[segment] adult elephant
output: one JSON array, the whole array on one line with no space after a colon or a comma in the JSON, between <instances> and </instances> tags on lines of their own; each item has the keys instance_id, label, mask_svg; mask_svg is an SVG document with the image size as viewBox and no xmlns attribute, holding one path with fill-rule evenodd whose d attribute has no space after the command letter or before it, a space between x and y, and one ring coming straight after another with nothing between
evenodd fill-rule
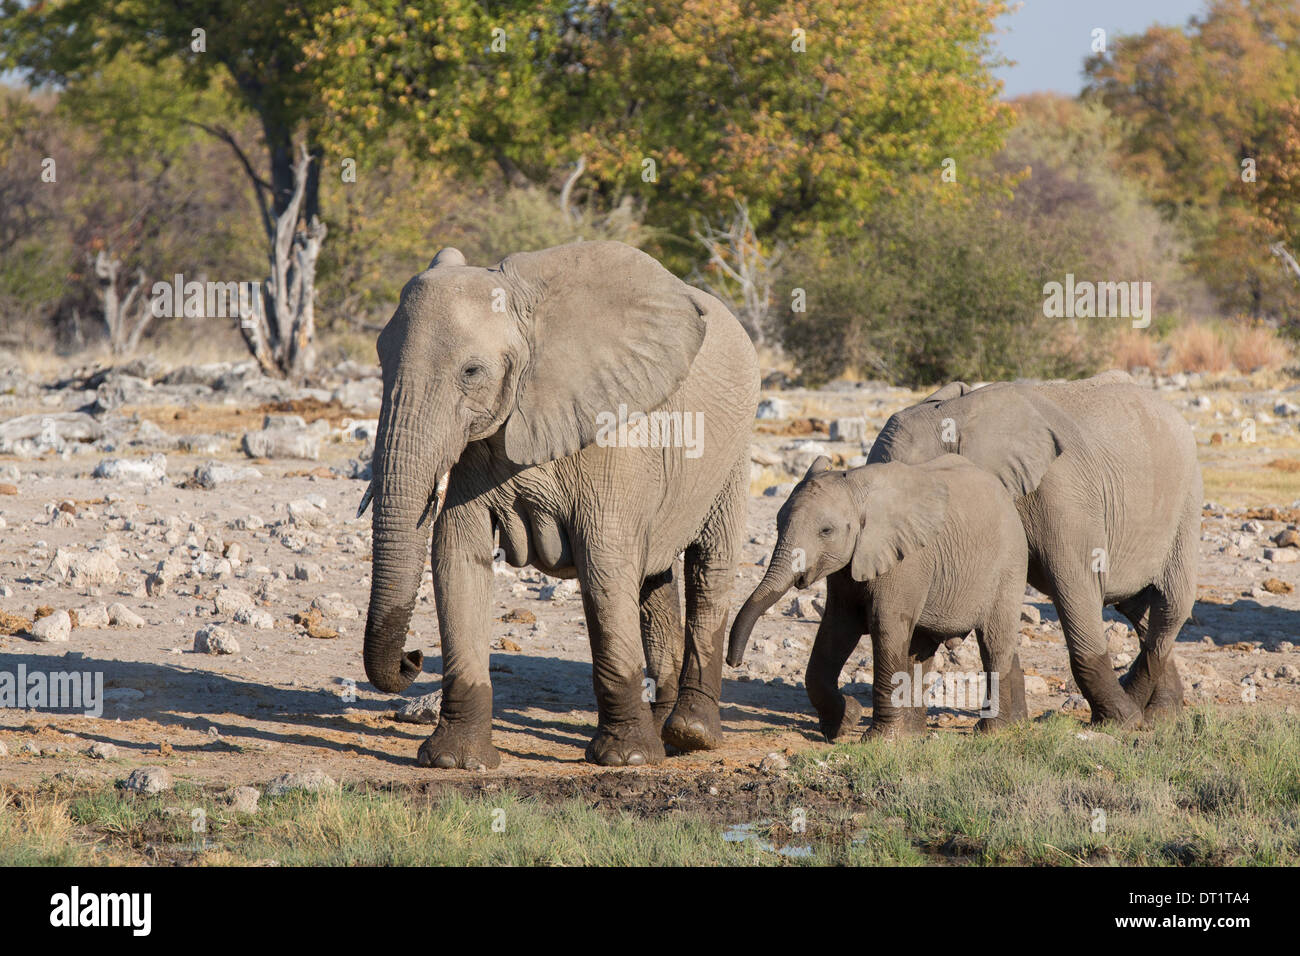
<instances>
[{"instance_id":1,"label":"adult elephant","mask_svg":"<svg viewBox=\"0 0 1300 956\"><path fill-rule=\"evenodd\" d=\"M1125 373L1109 372L1083 381L1033 384L1005 383L974 389L962 382L949 384L919 404L892 415L872 447L867 461L917 463L954 451L993 473L1015 497L1029 547L1028 581L1051 598L1060 616L1075 681L1092 708L1093 720L1132 724L1182 707L1182 687L1173 658L1173 644L1194 603L1202 490L1193 434L1180 415L1148 389L1137 387ZM1116 679L1107 650L1102 611L1112 604L1132 622L1143 645L1122 683Z\"/></svg>"},{"instance_id":2,"label":"adult elephant","mask_svg":"<svg viewBox=\"0 0 1300 956\"><path fill-rule=\"evenodd\" d=\"M754 348L735 317L715 298L677 279L648 255L618 242L588 242L511 255L490 268L470 267L458 250L445 249L402 290L399 306L377 341L383 376L383 400L365 508L373 495L373 571L364 647L365 674L381 691L402 692L421 671L422 653L402 653L432 531L432 575L443 657L443 696L438 727L419 749L419 763L440 768L491 768L500 762L491 740L492 695L488 662L494 543L511 565L579 581L591 645L599 724L586 759L609 766L662 760L664 741L685 750L718 745L722 642L747 499L749 442L759 389ZM682 634L674 562L684 553L686 620ZM444 473L448 479L440 508L437 488Z\"/></svg>"}]
</instances>

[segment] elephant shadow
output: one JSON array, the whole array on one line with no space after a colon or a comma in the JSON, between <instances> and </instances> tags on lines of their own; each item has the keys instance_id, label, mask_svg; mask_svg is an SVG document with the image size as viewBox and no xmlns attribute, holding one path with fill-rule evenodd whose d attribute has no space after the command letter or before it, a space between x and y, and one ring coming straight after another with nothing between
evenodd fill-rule
<instances>
[{"instance_id":1,"label":"elephant shadow","mask_svg":"<svg viewBox=\"0 0 1300 956\"><path fill-rule=\"evenodd\" d=\"M17 676L21 664L27 672L101 674L103 680L102 721L75 733L82 739L114 744L124 753L140 756L156 752L167 736L166 729L216 733L202 743L169 743L173 752L197 756L288 745L351 753L389 764L409 767L413 751L432 730L430 725L388 721L373 723L348 719L350 715L381 716L441 687L441 656L425 657L425 674L400 697L381 697L365 680L357 680L355 699L348 699L349 684L340 677L333 688L280 687L251 677L214 672L184 665L111 659L73 652L55 658L0 651L0 672ZM494 726L582 749L596 724L591 662L501 653L490 656L495 695ZM750 707L761 708L763 723L815 731L802 688L729 680L724 682L722 713L726 730ZM110 722L119 717L122 721L149 720L164 729L154 741L141 741L136 734L113 734ZM86 708L31 708L41 714L82 713ZM410 743L393 748L392 740L403 738Z\"/></svg>"},{"instance_id":2,"label":"elephant shadow","mask_svg":"<svg viewBox=\"0 0 1300 956\"><path fill-rule=\"evenodd\" d=\"M1194 606L1192 618L1182 629L1177 641L1184 643L1200 643L1207 635L1218 646L1226 646L1242 641L1262 641L1266 644L1284 640L1300 644L1300 609L1262 604L1255 599L1241 598L1229 604L1221 604L1198 601Z\"/></svg>"}]
</instances>

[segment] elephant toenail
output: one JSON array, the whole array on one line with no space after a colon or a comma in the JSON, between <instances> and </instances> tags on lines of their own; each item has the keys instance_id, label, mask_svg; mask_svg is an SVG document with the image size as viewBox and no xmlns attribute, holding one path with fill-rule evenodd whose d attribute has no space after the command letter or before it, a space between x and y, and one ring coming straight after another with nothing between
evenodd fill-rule
<instances>
[{"instance_id":1,"label":"elephant toenail","mask_svg":"<svg viewBox=\"0 0 1300 956\"><path fill-rule=\"evenodd\" d=\"M433 762L433 766L442 769L452 769L457 767L457 761L454 755L445 752L437 754Z\"/></svg>"},{"instance_id":2,"label":"elephant toenail","mask_svg":"<svg viewBox=\"0 0 1300 956\"><path fill-rule=\"evenodd\" d=\"M629 766L639 766L646 763L646 759L643 753L639 751L632 751L626 758L625 764Z\"/></svg>"}]
</instances>

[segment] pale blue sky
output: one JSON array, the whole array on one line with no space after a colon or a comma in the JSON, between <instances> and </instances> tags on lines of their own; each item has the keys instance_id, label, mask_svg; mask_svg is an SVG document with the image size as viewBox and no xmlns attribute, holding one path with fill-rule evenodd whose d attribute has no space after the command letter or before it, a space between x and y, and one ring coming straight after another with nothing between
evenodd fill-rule
<instances>
[{"instance_id":1,"label":"pale blue sky","mask_svg":"<svg viewBox=\"0 0 1300 956\"><path fill-rule=\"evenodd\" d=\"M1108 39L1119 33L1140 33L1153 23L1184 26L1192 15L1205 13L1206 0L1022 0L1019 9L999 19L994 41L1003 56L1018 62L1015 66L1002 68L995 73L1004 83L1004 96L1008 98L1035 91L1051 91L1075 96L1083 88L1083 63L1091 53L1092 31L1098 27L1106 29Z\"/></svg>"}]
</instances>

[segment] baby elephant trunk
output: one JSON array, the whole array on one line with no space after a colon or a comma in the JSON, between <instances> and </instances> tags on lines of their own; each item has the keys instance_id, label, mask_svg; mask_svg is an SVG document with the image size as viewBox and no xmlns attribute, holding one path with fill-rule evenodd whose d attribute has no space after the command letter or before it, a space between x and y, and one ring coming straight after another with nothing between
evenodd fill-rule
<instances>
[{"instance_id":1,"label":"baby elephant trunk","mask_svg":"<svg viewBox=\"0 0 1300 956\"><path fill-rule=\"evenodd\" d=\"M794 585L789 558L779 553L773 557L773 561L761 582L739 610L731 628L727 657L727 663L731 666L739 666L743 661L744 655L754 624L765 613Z\"/></svg>"}]
</instances>

